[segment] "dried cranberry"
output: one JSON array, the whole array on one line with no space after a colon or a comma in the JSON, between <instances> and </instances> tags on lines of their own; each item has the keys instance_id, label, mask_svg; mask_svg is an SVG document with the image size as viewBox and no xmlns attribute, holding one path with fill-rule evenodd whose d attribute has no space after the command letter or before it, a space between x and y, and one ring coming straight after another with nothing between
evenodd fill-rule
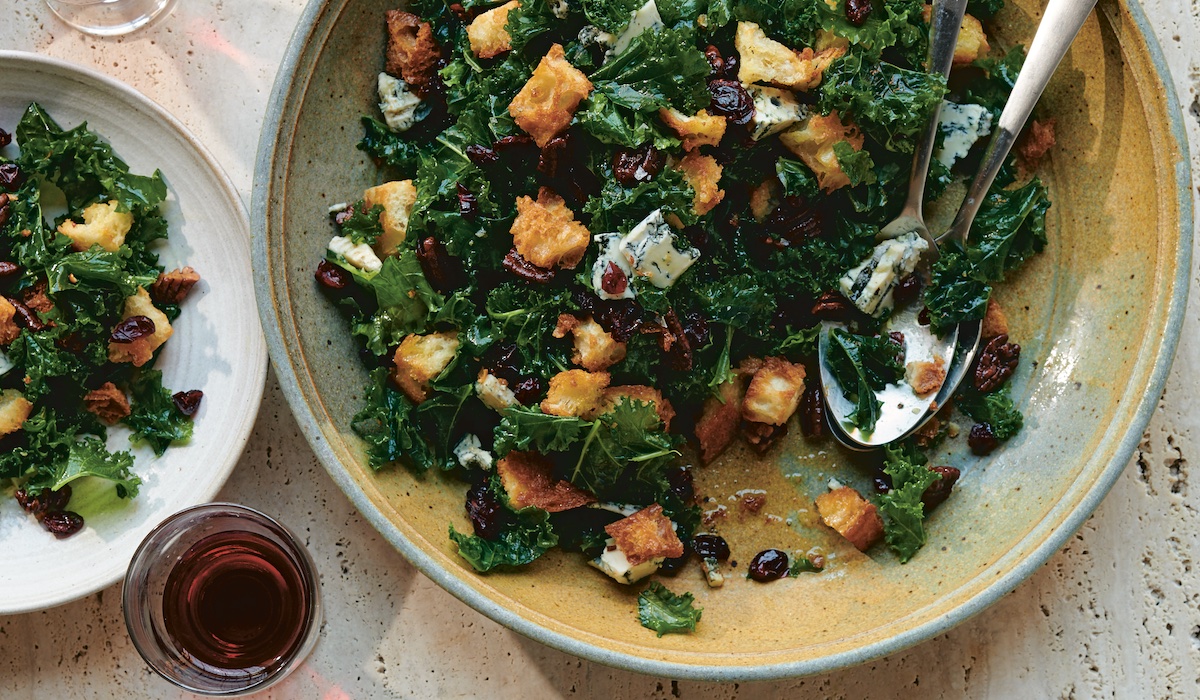
<instances>
[{"instance_id":1,"label":"dried cranberry","mask_svg":"<svg viewBox=\"0 0 1200 700\"><path fill-rule=\"evenodd\" d=\"M316 280L324 287L333 290L342 290L349 284L350 278L350 274L340 267L326 260L321 260L318 265L315 274Z\"/></svg>"},{"instance_id":2,"label":"dried cranberry","mask_svg":"<svg viewBox=\"0 0 1200 700\"><path fill-rule=\"evenodd\" d=\"M711 534L699 534L693 537L692 543L692 547L697 554L703 558L713 558L719 561L725 561L729 559L731 555L731 551L725 539L717 535Z\"/></svg>"},{"instance_id":3,"label":"dried cranberry","mask_svg":"<svg viewBox=\"0 0 1200 700\"><path fill-rule=\"evenodd\" d=\"M0 193L0 227L3 227L7 223L11 216L12 211L10 205L10 196L6 193Z\"/></svg>"},{"instance_id":4,"label":"dried cranberry","mask_svg":"<svg viewBox=\"0 0 1200 700\"><path fill-rule=\"evenodd\" d=\"M613 164L614 177L622 186L632 188L639 184L650 181L661 171L665 161L665 154L649 144L645 144L637 149L619 149L614 153Z\"/></svg>"},{"instance_id":5,"label":"dried cranberry","mask_svg":"<svg viewBox=\"0 0 1200 700\"><path fill-rule=\"evenodd\" d=\"M4 261L0 261L0 283L7 282L21 274L22 268L16 263Z\"/></svg>"},{"instance_id":6,"label":"dried cranberry","mask_svg":"<svg viewBox=\"0 0 1200 700\"><path fill-rule=\"evenodd\" d=\"M77 332L73 331L59 338L55 341L58 346L67 351L77 355L82 354L86 348L87 344L83 337Z\"/></svg>"},{"instance_id":7,"label":"dried cranberry","mask_svg":"<svg viewBox=\"0 0 1200 700\"><path fill-rule=\"evenodd\" d=\"M891 343L897 346L896 361L902 366L906 364L906 348L905 337L903 333L898 331L892 331L888 333L888 337Z\"/></svg>"},{"instance_id":8,"label":"dried cranberry","mask_svg":"<svg viewBox=\"0 0 1200 700\"><path fill-rule=\"evenodd\" d=\"M926 326L930 326L930 317L928 308L922 308L921 312L918 315L918 321L919 325Z\"/></svg>"},{"instance_id":9,"label":"dried cranberry","mask_svg":"<svg viewBox=\"0 0 1200 700\"><path fill-rule=\"evenodd\" d=\"M683 320L684 335L692 349L703 348L708 344L711 338L711 332L708 322L700 312L695 311L686 315Z\"/></svg>"},{"instance_id":10,"label":"dried cranberry","mask_svg":"<svg viewBox=\"0 0 1200 700\"><path fill-rule=\"evenodd\" d=\"M501 533L503 522L503 509L486 484L481 483L474 486L468 491L466 501L466 510L476 535L486 540L497 540Z\"/></svg>"},{"instance_id":11,"label":"dried cranberry","mask_svg":"<svg viewBox=\"0 0 1200 700\"><path fill-rule=\"evenodd\" d=\"M1021 349L1019 345L1007 342L1008 337L1005 333L989 340L977 359L974 374L974 385L977 390L985 393L994 391L1004 384L1012 375L1018 366Z\"/></svg>"},{"instance_id":12,"label":"dried cranberry","mask_svg":"<svg viewBox=\"0 0 1200 700\"><path fill-rule=\"evenodd\" d=\"M825 419L825 403L819 382L813 382L806 389L802 397L799 412L801 432L804 437L818 439L824 437L826 432Z\"/></svg>"},{"instance_id":13,"label":"dried cranberry","mask_svg":"<svg viewBox=\"0 0 1200 700\"><path fill-rule=\"evenodd\" d=\"M462 183L457 183L457 195L459 206L459 212L462 217L468 220L473 220L477 218L478 214L478 201L475 195L468 190Z\"/></svg>"},{"instance_id":14,"label":"dried cranberry","mask_svg":"<svg viewBox=\"0 0 1200 700\"><path fill-rule=\"evenodd\" d=\"M481 167L486 165L493 164L499 161L499 156L497 152L491 148L479 145L469 145L466 149L466 153L469 159L476 165Z\"/></svg>"},{"instance_id":15,"label":"dried cranberry","mask_svg":"<svg viewBox=\"0 0 1200 700\"><path fill-rule=\"evenodd\" d=\"M42 520L43 526L57 538L62 539L70 536L80 531L84 526L84 519L78 514L74 512L61 510L47 513Z\"/></svg>"},{"instance_id":16,"label":"dried cranberry","mask_svg":"<svg viewBox=\"0 0 1200 700\"><path fill-rule=\"evenodd\" d=\"M540 284L545 284L551 281L555 275L555 270L540 267L528 261L514 248L507 253L502 262L502 267L510 273L528 281Z\"/></svg>"},{"instance_id":17,"label":"dried cranberry","mask_svg":"<svg viewBox=\"0 0 1200 700\"><path fill-rule=\"evenodd\" d=\"M155 333L156 327L153 321L145 316L135 315L121 321L112 331L110 335L110 342L120 344L127 344Z\"/></svg>"},{"instance_id":18,"label":"dried cranberry","mask_svg":"<svg viewBox=\"0 0 1200 700\"><path fill-rule=\"evenodd\" d=\"M623 294L628 289L628 278L622 269L613 262L610 262L602 275L601 283L601 287L604 292L615 296Z\"/></svg>"},{"instance_id":19,"label":"dried cranberry","mask_svg":"<svg viewBox=\"0 0 1200 700\"><path fill-rule=\"evenodd\" d=\"M416 253L419 263L426 278L435 290L442 293L448 293L460 286L462 271L456 260L450 256L444 245L437 239L433 237L426 237L418 244Z\"/></svg>"},{"instance_id":20,"label":"dried cranberry","mask_svg":"<svg viewBox=\"0 0 1200 700\"><path fill-rule=\"evenodd\" d=\"M726 117L729 122L738 125L745 125L749 123L755 114L753 99L741 84L737 80L723 79L715 79L707 83L711 98L709 112L713 114Z\"/></svg>"},{"instance_id":21,"label":"dried cranberry","mask_svg":"<svg viewBox=\"0 0 1200 700\"><path fill-rule=\"evenodd\" d=\"M685 549L684 554L679 557L668 558L663 560L658 569L657 573L664 575L672 576L684 567L690 559L692 553L685 544Z\"/></svg>"},{"instance_id":22,"label":"dried cranberry","mask_svg":"<svg viewBox=\"0 0 1200 700\"><path fill-rule=\"evenodd\" d=\"M644 325L643 310L632 300L624 299L622 300L598 300L592 309L593 317L604 330L609 333L619 342L627 342L633 335L641 330Z\"/></svg>"},{"instance_id":23,"label":"dried cranberry","mask_svg":"<svg viewBox=\"0 0 1200 700\"><path fill-rule=\"evenodd\" d=\"M875 471L872 478L873 487L876 493L881 495L890 492L893 487L892 477L884 471L883 466L878 466Z\"/></svg>"},{"instance_id":24,"label":"dried cranberry","mask_svg":"<svg viewBox=\"0 0 1200 700\"><path fill-rule=\"evenodd\" d=\"M529 405L539 400L544 393L544 387L542 381L536 377L526 377L517 381L511 388L518 402L524 405Z\"/></svg>"},{"instance_id":25,"label":"dried cranberry","mask_svg":"<svg viewBox=\"0 0 1200 700\"><path fill-rule=\"evenodd\" d=\"M12 140L12 135L8 132L0 128L0 148L6 147L11 144Z\"/></svg>"},{"instance_id":26,"label":"dried cranberry","mask_svg":"<svg viewBox=\"0 0 1200 700\"><path fill-rule=\"evenodd\" d=\"M839 291L831 290L823 294L812 308L811 313L821 320L836 321L848 321L855 317L857 309Z\"/></svg>"},{"instance_id":27,"label":"dried cranberry","mask_svg":"<svg viewBox=\"0 0 1200 700\"><path fill-rule=\"evenodd\" d=\"M494 346L488 350L483 359L484 366L497 376L512 385L516 384L520 379L519 364L521 360L517 346L511 342Z\"/></svg>"},{"instance_id":28,"label":"dried cranberry","mask_svg":"<svg viewBox=\"0 0 1200 700\"><path fill-rule=\"evenodd\" d=\"M959 469L947 466L931 467L931 470L940 475L940 479L932 483L924 492L921 499L924 506L924 512L928 513L942 503L950 496L951 492L961 473Z\"/></svg>"},{"instance_id":29,"label":"dried cranberry","mask_svg":"<svg viewBox=\"0 0 1200 700\"><path fill-rule=\"evenodd\" d=\"M355 213L355 209L354 205L349 205L339 211L334 212L333 217L334 223L340 227L344 225L349 219L353 217Z\"/></svg>"},{"instance_id":30,"label":"dried cranberry","mask_svg":"<svg viewBox=\"0 0 1200 700\"><path fill-rule=\"evenodd\" d=\"M788 556L785 552L775 549L767 549L755 555L748 568L749 577L756 581L767 582L779 579L788 575L790 566Z\"/></svg>"},{"instance_id":31,"label":"dried cranberry","mask_svg":"<svg viewBox=\"0 0 1200 700\"><path fill-rule=\"evenodd\" d=\"M999 441L989 424L975 424L971 429L968 438L968 443L972 451L975 455L982 456L988 455L999 445Z\"/></svg>"},{"instance_id":32,"label":"dried cranberry","mask_svg":"<svg viewBox=\"0 0 1200 700\"><path fill-rule=\"evenodd\" d=\"M496 153L501 153L516 149L534 147L535 143L531 136L523 134L505 136L493 143L492 148Z\"/></svg>"},{"instance_id":33,"label":"dried cranberry","mask_svg":"<svg viewBox=\"0 0 1200 700\"><path fill-rule=\"evenodd\" d=\"M14 163L4 163L0 165L0 187L10 192L15 191L23 184L26 178L22 170Z\"/></svg>"},{"instance_id":34,"label":"dried cranberry","mask_svg":"<svg viewBox=\"0 0 1200 700\"><path fill-rule=\"evenodd\" d=\"M14 494L15 498L22 509L29 511L30 509L30 496L24 488L18 488Z\"/></svg>"},{"instance_id":35,"label":"dried cranberry","mask_svg":"<svg viewBox=\"0 0 1200 700\"><path fill-rule=\"evenodd\" d=\"M870 0L846 0L845 9L845 13L846 17L850 23L856 26L862 26L866 21L872 10L872 6Z\"/></svg>"},{"instance_id":36,"label":"dried cranberry","mask_svg":"<svg viewBox=\"0 0 1200 700\"><path fill-rule=\"evenodd\" d=\"M921 281L918 275L914 273L906 276L900 281L893 291L893 299L896 305L904 306L915 300L919 295L921 287Z\"/></svg>"},{"instance_id":37,"label":"dried cranberry","mask_svg":"<svg viewBox=\"0 0 1200 700\"><path fill-rule=\"evenodd\" d=\"M183 415L190 418L198 411L203 396L203 392L199 390L190 390L175 393L172 397L172 401L179 412Z\"/></svg>"},{"instance_id":38,"label":"dried cranberry","mask_svg":"<svg viewBox=\"0 0 1200 700\"><path fill-rule=\"evenodd\" d=\"M70 485L64 485L59 490L41 489L35 494L27 492L24 488L16 490L15 497L19 505L26 511L40 518L48 511L65 509L71 499L72 491Z\"/></svg>"},{"instance_id":39,"label":"dried cranberry","mask_svg":"<svg viewBox=\"0 0 1200 700\"><path fill-rule=\"evenodd\" d=\"M690 505L694 502L696 497L694 483L694 477L691 470L685 467L679 467L668 471L665 475L671 491L682 503Z\"/></svg>"}]
</instances>

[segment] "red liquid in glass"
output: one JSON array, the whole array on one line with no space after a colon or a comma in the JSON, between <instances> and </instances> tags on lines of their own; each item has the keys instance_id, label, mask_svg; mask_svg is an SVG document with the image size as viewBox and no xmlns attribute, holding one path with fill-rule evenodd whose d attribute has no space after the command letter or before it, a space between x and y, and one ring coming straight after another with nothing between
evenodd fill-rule
<instances>
[{"instance_id":1,"label":"red liquid in glass","mask_svg":"<svg viewBox=\"0 0 1200 700\"><path fill-rule=\"evenodd\" d=\"M167 578L164 593L164 623L168 633L199 662L218 668L231 670L272 669L286 663L302 640L309 616L309 594L297 564L278 544L261 535L245 531L217 533L200 540L182 556Z\"/></svg>"}]
</instances>

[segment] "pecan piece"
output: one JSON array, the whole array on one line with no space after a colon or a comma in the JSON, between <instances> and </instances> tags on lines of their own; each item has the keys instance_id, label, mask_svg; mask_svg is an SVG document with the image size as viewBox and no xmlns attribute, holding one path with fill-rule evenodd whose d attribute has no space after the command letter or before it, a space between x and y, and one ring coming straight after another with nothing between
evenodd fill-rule
<instances>
[{"instance_id":1,"label":"pecan piece","mask_svg":"<svg viewBox=\"0 0 1200 700\"><path fill-rule=\"evenodd\" d=\"M924 512L928 513L942 503L950 496L951 492L961 473L959 469L947 466L931 467L931 470L939 474L941 478L930 485L923 494L921 499L924 506Z\"/></svg>"},{"instance_id":2,"label":"pecan piece","mask_svg":"<svg viewBox=\"0 0 1200 700\"><path fill-rule=\"evenodd\" d=\"M783 437L787 434L787 424L776 426L765 423L742 421L741 428L743 435L747 442L759 455L763 455Z\"/></svg>"},{"instance_id":3,"label":"pecan piece","mask_svg":"<svg viewBox=\"0 0 1200 700\"><path fill-rule=\"evenodd\" d=\"M526 260L513 247L502 261L503 268L509 272L525 280L540 284L545 284L551 281L555 275L555 270L540 267Z\"/></svg>"},{"instance_id":4,"label":"pecan piece","mask_svg":"<svg viewBox=\"0 0 1200 700\"><path fill-rule=\"evenodd\" d=\"M987 393L994 391L1004 384L1012 375L1015 371L1019 362L1021 348L1018 344L1008 343L1008 337L1005 333L991 339L979 354L974 373L974 385L977 390Z\"/></svg>"},{"instance_id":5,"label":"pecan piece","mask_svg":"<svg viewBox=\"0 0 1200 700\"><path fill-rule=\"evenodd\" d=\"M811 308L811 314L822 320L837 321L849 321L856 315L857 308L837 290L831 290L824 293Z\"/></svg>"},{"instance_id":6,"label":"pecan piece","mask_svg":"<svg viewBox=\"0 0 1200 700\"><path fill-rule=\"evenodd\" d=\"M164 304L179 304L185 299L196 283L200 281L201 277L192 267L188 266L168 272L160 273L157 279L151 286L149 291L154 302Z\"/></svg>"},{"instance_id":7,"label":"pecan piece","mask_svg":"<svg viewBox=\"0 0 1200 700\"><path fill-rule=\"evenodd\" d=\"M106 425L114 425L122 419L130 415L130 404L124 392L117 387L111 382L107 382L84 396L83 401L86 410L100 418Z\"/></svg>"}]
</instances>

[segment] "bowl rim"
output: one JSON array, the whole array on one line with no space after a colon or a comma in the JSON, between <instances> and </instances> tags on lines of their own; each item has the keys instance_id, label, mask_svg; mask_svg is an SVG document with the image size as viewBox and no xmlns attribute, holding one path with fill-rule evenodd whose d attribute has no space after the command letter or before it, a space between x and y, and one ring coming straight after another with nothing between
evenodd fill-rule
<instances>
[{"instance_id":1,"label":"bowl rim","mask_svg":"<svg viewBox=\"0 0 1200 700\"><path fill-rule=\"evenodd\" d=\"M308 442L331 477L368 521L412 564L449 593L497 623L556 649L604 665L645 674L688 680L730 682L774 680L832 672L892 654L946 632L992 605L1039 569L1078 530L1106 496L1131 459L1152 416L1169 375L1181 334L1188 297L1194 229L1189 146L1181 109L1163 51L1138 0L1116 0L1129 12L1163 92L1170 137L1178 150L1178 161L1174 163L1179 235L1171 297L1167 303L1163 341L1141 393L1134 392L1138 405L1112 456L1074 508L1026 556L970 598L941 615L888 638L852 649L810 659L762 664L703 666L648 658L603 648L541 625L492 600L441 565L431 555L412 542L373 504L322 436L321 425L305 400L295 368L290 362L270 278L266 230L272 184L272 162L281 145L283 123L296 72L323 20L335 20L352 0L309 0L290 40L268 103L257 155L251 211L254 226L253 255L258 302L269 349L283 393Z\"/></svg>"},{"instance_id":2,"label":"bowl rim","mask_svg":"<svg viewBox=\"0 0 1200 700\"><path fill-rule=\"evenodd\" d=\"M147 111L169 131L173 131L185 142L213 177L226 200L234 205L237 227L248 236L250 232L250 222L245 203L226 172L208 148L176 117L165 108L129 84L84 65L58 58L21 50L0 49L0 63L21 62L65 72L81 81L94 83L108 93L117 96L124 102L137 105ZM246 418L235 433L228 436L227 442L237 449L230 450L231 458L215 472L211 487L194 492L190 498L195 506L212 500L222 489L240 460L256 421L265 388L269 355L261 327L254 346L252 390ZM107 588L123 580L137 545L129 550L126 566L92 585L79 587L68 594L51 600L7 607L0 605L0 616L35 612L70 603ZM258 294L256 285L252 290Z\"/></svg>"}]
</instances>

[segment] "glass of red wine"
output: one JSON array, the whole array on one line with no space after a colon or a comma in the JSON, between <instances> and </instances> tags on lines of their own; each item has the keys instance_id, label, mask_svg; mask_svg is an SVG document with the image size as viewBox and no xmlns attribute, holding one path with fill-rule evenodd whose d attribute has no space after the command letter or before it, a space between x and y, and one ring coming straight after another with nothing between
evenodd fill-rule
<instances>
[{"instance_id":1,"label":"glass of red wine","mask_svg":"<svg viewBox=\"0 0 1200 700\"><path fill-rule=\"evenodd\" d=\"M156 674L184 689L198 694L229 696L257 692L279 681L302 662L315 645L321 625L320 591L314 565L304 546L282 525L256 510L233 504L215 502L178 512L156 527L144 540L134 556L125 579L123 602L126 624L135 647Z\"/></svg>"}]
</instances>

